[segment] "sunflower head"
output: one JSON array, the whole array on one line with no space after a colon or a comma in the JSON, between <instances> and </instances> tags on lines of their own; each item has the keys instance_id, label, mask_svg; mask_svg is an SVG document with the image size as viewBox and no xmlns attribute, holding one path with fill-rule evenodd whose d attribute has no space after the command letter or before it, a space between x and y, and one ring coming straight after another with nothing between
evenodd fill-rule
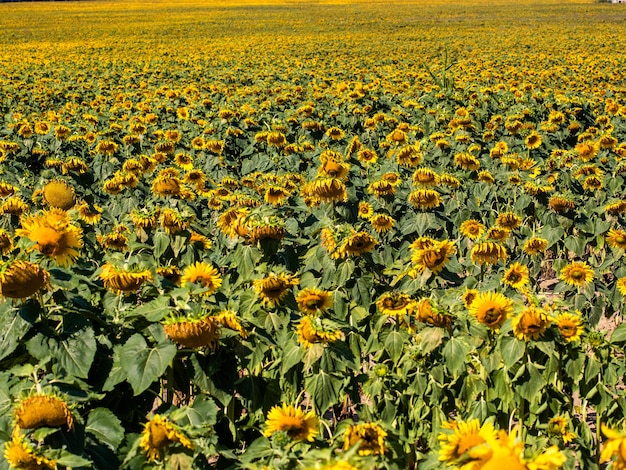
<instances>
[{"instance_id":1,"label":"sunflower head","mask_svg":"<svg viewBox=\"0 0 626 470\"><path fill-rule=\"evenodd\" d=\"M76 198L74 188L66 182L62 180L53 180L46 184L43 189L43 197L46 203L51 207L66 210L72 209L76 202Z\"/></svg>"},{"instance_id":2,"label":"sunflower head","mask_svg":"<svg viewBox=\"0 0 626 470\"><path fill-rule=\"evenodd\" d=\"M59 427L64 426L70 431L73 427L73 418L67 404L60 398L54 395L42 394L38 394L22 399L18 405L14 410L14 415L17 426L22 429L37 429L41 427Z\"/></svg>"},{"instance_id":3,"label":"sunflower head","mask_svg":"<svg viewBox=\"0 0 626 470\"><path fill-rule=\"evenodd\" d=\"M466 453L476 446L485 444L487 439L494 437L496 433L492 423L486 423L481 426L478 419L474 419L469 421L453 421L445 426L445 431L439 434L438 439L440 444L439 457L439 461L446 462L447 465L452 465L460 459L466 456Z\"/></svg>"},{"instance_id":4,"label":"sunflower head","mask_svg":"<svg viewBox=\"0 0 626 470\"><path fill-rule=\"evenodd\" d=\"M24 299L36 294L40 290L48 287L49 281L49 273L36 264L27 261L17 260L2 267L0 271L0 296L15 299Z\"/></svg>"},{"instance_id":5,"label":"sunflower head","mask_svg":"<svg viewBox=\"0 0 626 470\"><path fill-rule=\"evenodd\" d=\"M253 281L253 286L255 291L259 296L263 304L270 307L275 307L287 294L289 287L299 284L299 279L293 275L284 273L270 273L269 275L261 279L257 279Z\"/></svg>"},{"instance_id":6,"label":"sunflower head","mask_svg":"<svg viewBox=\"0 0 626 470\"><path fill-rule=\"evenodd\" d=\"M542 337L546 330L550 326L551 321L544 311L534 306L531 306L526 308L517 316L512 321L512 325L515 336L519 339L527 341L530 340L536 340Z\"/></svg>"},{"instance_id":7,"label":"sunflower head","mask_svg":"<svg viewBox=\"0 0 626 470\"><path fill-rule=\"evenodd\" d=\"M384 454L386 449L385 440L387 434L381 426L375 423L359 423L357 424L348 426L344 434L344 449L346 450L355 445L358 445L358 453L363 456L372 455L380 455Z\"/></svg>"},{"instance_id":8,"label":"sunflower head","mask_svg":"<svg viewBox=\"0 0 626 470\"><path fill-rule=\"evenodd\" d=\"M38 470L57 470L57 462L44 456L39 454L28 444L20 433L14 433L12 439L5 444L4 456L11 468L19 469Z\"/></svg>"},{"instance_id":9,"label":"sunflower head","mask_svg":"<svg viewBox=\"0 0 626 470\"><path fill-rule=\"evenodd\" d=\"M521 264L516 262L509 266L505 272L502 279L503 283L512 287L516 289L520 289L524 287L529 281L529 271L527 266Z\"/></svg>"},{"instance_id":10,"label":"sunflower head","mask_svg":"<svg viewBox=\"0 0 626 470\"><path fill-rule=\"evenodd\" d=\"M174 424L166 418L159 415L154 415L154 417L145 424L141 437L139 446L146 454L148 460L153 461L163 459L168 449L172 446L181 446L188 449L192 449L193 445L187 436Z\"/></svg>"},{"instance_id":11,"label":"sunflower head","mask_svg":"<svg viewBox=\"0 0 626 470\"><path fill-rule=\"evenodd\" d=\"M115 266L110 263L106 263L103 267L99 276L103 282L105 287L117 293L123 293L127 294L137 290L141 287L144 282L152 280L152 273L148 270L141 270L134 268L126 269Z\"/></svg>"},{"instance_id":12,"label":"sunflower head","mask_svg":"<svg viewBox=\"0 0 626 470\"><path fill-rule=\"evenodd\" d=\"M327 327L321 318L308 315L305 315L300 321L297 327L297 332L298 342L306 349L316 344L326 344L334 342L338 340L343 336L341 331L337 329L332 329Z\"/></svg>"},{"instance_id":13,"label":"sunflower head","mask_svg":"<svg viewBox=\"0 0 626 470\"><path fill-rule=\"evenodd\" d=\"M510 299L497 292L479 292L469 307L469 312L481 323L493 330L498 330L513 310L513 305Z\"/></svg>"},{"instance_id":14,"label":"sunflower head","mask_svg":"<svg viewBox=\"0 0 626 470\"><path fill-rule=\"evenodd\" d=\"M307 314L317 314L320 312L326 312L327 309L332 306L333 301L333 297L331 292L314 288L305 288L298 293L296 300L299 310Z\"/></svg>"},{"instance_id":15,"label":"sunflower head","mask_svg":"<svg viewBox=\"0 0 626 470\"><path fill-rule=\"evenodd\" d=\"M560 272L560 278L568 285L579 287L584 287L593 281L594 277L594 271L585 261L574 261L564 267Z\"/></svg>"},{"instance_id":16,"label":"sunflower head","mask_svg":"<svg viewBox=\"0 0 626 470\"><path fill-rule=\"evenodd\" d=\"M264 436L269 437L280 432L284 433L290 438L294 440L312 442L318 432L318 420L313 411L305 412L301 408L290 405L284 404L281 406L274 406L268 413L266 418Z\"/></svg>"},{"instance_id":17,"label":"sunflower head","mask_svg":"<svg viewBox=\"0 0 626 470\"><path fill-rule=\"evenodd\" d=\"M208 296L213 294L218 290L222 283L222 279L217 269L207 263L198 261L192 265L188 266L184 269L181 281L181 285L192 284L208 289L201 295Z\"/></svg>"},{"instance_id":18,"label":"sunflower head","mask_svg":"<svg viewBox=\"0 0 626 470\"><path fill-rule=\"evenodd\" d=\"M197 348L206 347L213 351L217 347L220 336L220 323L216 317L206 315L199 318L188 318L172 317L165 320L164 325L164 329L167 335L176 343L186 348Z\"/></svg>"}]
</instances>

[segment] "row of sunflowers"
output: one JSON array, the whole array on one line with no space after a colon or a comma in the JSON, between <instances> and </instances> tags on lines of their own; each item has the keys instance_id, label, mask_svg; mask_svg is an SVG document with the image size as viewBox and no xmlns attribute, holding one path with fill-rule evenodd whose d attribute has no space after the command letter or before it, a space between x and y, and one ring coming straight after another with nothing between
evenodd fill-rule
<instances>
[{"instance_id":1,"label":"row of sunflowers","mask_svg":"<svg viewBox=\"0 0 626 470\"><path fill-rule=\"evenodd\" d=\"M0 5L0 319L0 438L4 450L0 468L325 469L523 469L626 468L623 299L626 294L625 250L626 94L619 44L625 10L594 3L441 4L412 1L384 6L368 2L322 4L270 2L262 5L87 2Z\"/></svg>"}]
</instances>

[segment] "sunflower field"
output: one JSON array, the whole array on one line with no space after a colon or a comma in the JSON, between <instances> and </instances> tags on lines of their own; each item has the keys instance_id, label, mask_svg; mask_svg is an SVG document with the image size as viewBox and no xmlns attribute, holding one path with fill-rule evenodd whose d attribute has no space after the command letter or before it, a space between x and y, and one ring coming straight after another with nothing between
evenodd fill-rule
<instances>
[{"instance_id":1,"label":"sunflower field","mask_svg":"<svg viewBox=\"0 0 626 470\"><path fill-rule=\"evenodd\" d=\"M350 470L392 469L531 470L626 468L626 325L622 322L626 280L626 56L624 52L625 6L579 1L418 0L282 1L103 2L0 3L0 469L257 469Z\"/></svg>"}]
</instances>

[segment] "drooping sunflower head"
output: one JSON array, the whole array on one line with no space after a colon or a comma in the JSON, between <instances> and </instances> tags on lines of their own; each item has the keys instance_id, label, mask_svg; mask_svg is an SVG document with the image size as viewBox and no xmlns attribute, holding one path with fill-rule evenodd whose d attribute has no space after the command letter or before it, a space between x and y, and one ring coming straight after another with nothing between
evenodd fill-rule
<instances>
[{"instance_id":1,"label":"drooping sunflower head","mask_svg":"<svg viewBox=\"0 0 626 470\"><path fill-rule=\"evenodd\" d=\"M73 427L73 418L69 408L66 402L60 398L52 394L37 394L22 399L14 410L14 415L17 426L21 429L27 429L32 430L44 427L60 427L64 426L70 431Z\"/></svg>"},{"instance_id":2,"label":"drooping sunflower head","mask_svg":"<svg viewBox=\"0 0 626 470\"><path fill-rule=\"evenodd\" d=\"M360 232L356 232L343 239L343 240L338 246L336 252L338 256L342 258L359 256L365 253L371 252L378 243L367 231L362 231Z\"/></svg>"},{"instance_id":3,"label":"drooping sunflower head","mask_svg":"<svg viewBox=\"0 0 626 470\"><path fill-rule=\"evenodd\" d=\"M71 209L76 204L76 198L74 188L64 180L53 180L46 184L43 189L43 197L45 201L50 207L65 210Z\"/></svg>"},{"instance_id":4,"label":"drooping sunflower head","mask_svg":"<svg viewBox=\"0 0 626 470\"><path fill-rule=\"evenodd\" d=\"M187 436L173 423L166 418L159 415L154 415L154 417L145 424L141 437L139 446L146 454L149 461L154 461L163 459L166 453L171 446L181 446L188 449L192 449L193 445Z\"/></svg>"},{"instance_id":5,"label":"drooping sunflower head","mask_svg":"<svg viewBox=\"0 0 626 470\"><path fill-rule=\"evenodd\" d=\"M513 309L512 301L499 292L479 292L469 307L469 312L482 324L493 330L498 330L509 316Z\"/></svg>"},{"instance_id":6,"label":"drooping sunflower head","mask_svg":"<svg viewBox=\"0 0 626 470\"><path fill-rule=\"evenodd\" d=\"M208 296L213 294L218 290L222 283L222 279L217 269L205 262L197 262L188 266L184 269L181 281L181 285L190 284L196 285L208 289L201 295Z\"/></svg>"},{"instance_id":7,"label":"drooping sunflower head","mask_svg":"<svg viewBox=\"0 0 626 470\"><path fill-rule=\"evenodd\" d=\"M543 310L534 306L531 306L524 309L515 317L512 320L513 333L518 339L527 341L532 340L537 340L541 338L551 323L550 319Z\"/></svg>"},{"instance_id":8,"label":"drooping sunflower head","mask_svg":"<svg viewBox=\"0 0 626 470\"><path fill-rule=\"evenodd\" d=\"M344 449L346 450L353 446L358 444L358 453L363 456L372 455L381 455L385 453L386 447L385 439L387 435L386 431L379 425L375 423L360 423L348 426L344 434Z\"/></svg>"},{"instance_id":9,"label":"drooping sunflower head","mask_svg":"<svg viewBox=\"0 0 626 470\"><path fill-rule=\"evenodd\" d=\"M211 350L215 350L218 344L220 337L220 323L216 317L205 315L198 318L176 317L167 318L164 322L164 329L168 337L178 344L186 348L197 348L206 347Z\"/></svg>"},{"instance_id":10,"label":"drooping sunflower head","mask_svg":"<svg viewBox=\"0 0 626 470\"><path fill-rule=\"evenodd\" d=\"M393 227L395 223L394 218L386 214L380 213L372 215L369 219L370 224L371 223L372 227L375 231L380 233L382 232L386 232L390 231Z\"/></svg>"},{"instance_id":11,"label":"drooping sunflower head","mask_svg":"<svg viewBox=\"0 0 626 470\"><path fill-rule=\"evenodd\" d=\"M452 325L454 318L443 311L433 304L430 298L422 298L414 305L414 313L418 321L442 328L448 328Z\"/></svg>"},{"instance_id":12,"label":"drooping sunflower head","mask_svg":"<svg viewBox=\"0 0 626 470\"><path fill-rule=\"evenodd\" d=\"M306 350L315 344L326 344L334 342L342 338L343 334L339 329L335 329L326 324L321 318L310 315L304 315L298 324L296 329L298 341Z\"/></svg>"},{"instance_id":13,"label":"drooping sunflower head","mask_svg":"<svg viewBox=\"0 0 626 470\"><path fill-rule=\"evenodd\" d=\"M13 238L5 229L0 229L0 254L7 254L11 252L14 247L13 242Z\"/></svg>"},{"instance_id":14,"label":"drooping sunflower head","mask_svg":"<svg viewBox=\"0 0 626 470\"><path fill-rule=\"evenodd\" d=\"M111 263L107 263L102 266L100 275L99 276L106 288L118 293L129 293L138 290L144 282L152 280L152 273L148 270L144 270L133 267L127 269L115 266Z\"/></svg>"},{"instance_id":15,"label":"drooping sunflower head","mask_svg":"<svg viewBox=\"0 0 626 470\"><path fill-rule=\"evenodd\" d=\"M607 233L606 238L607 243L611 248L622 249L622 250L626 249L626 231L619 229L612 229Z\"/></svg>"},{"instance_id":16,"label":"drooping sunflower head","mask_svg":"<svg viewBox=\"0 0 626 470\"><path fill-rule=\"evenodd\" d=\"M24 299L34 295L42 289L48 287L49 279L49 273L38 265L27 261L17 260L3 266L0 270L0 296L15 299Z\"/></svg>"},{"instance_id":17,"label":"drooping sunflower head","mask_svg":"<svg viewBox=\"0 0 626 470\"><path fill-rule=\"evenodd\" d=\"M449 240L444 240L442 241L436 241L430 246L426 246L422 248L414 249L412 252L411 260L414 266L414 271L421 273L428 269L430 271L434 273L440 272L450 260L450 256L456 253L456 248L453 242Z\"/></svg>"},{"instance_id":18,"label":"drooping sunflower head","mask_svg":"<svg viewBox=\"0 0 626 470\"><path fill-rule=\"evenodd\" d=\"M416 207L422 210L426 210L435 208L443 204L443 201L441 197L440 193L435 190L431 189L425 189L421 188L413 191L409 194L408 201Z\"/></svg>"},{"instance_id":19,"label":"drooping sunflower head","mask_svg":"<svg viewBox=\"0 0 626 470\"><path fill-rule=\"evenodd\" d=\"M300 407L296 407L292 405L283 404L282 406L274 406L268 413L266 418L264 436L269 437L279 432L285 433L290 438L294 440L312 442L318 433L318 419L313 411L304 412Z\"/></svg>"},{"instance_id":20,"label":"drooping sunflower head","mask_svg":"<svg viewBox=\"0 0 626 470\"><path fill-rule=\"evenodd\" d=\"M309 314L317 314L321 312L325 312L333 305L333 297L331 292L314 288L305 288L300 291L296 297L296 302L300 311Z\"/></svg>"},{"instance_id":21,"label":"drooping sunflower head","mask_svg":"<svg viewBox=\"0 0 626 470\"><path fill-rule=\"evenodd\" d=\"M392 292L387 292L383 294L377 299L376 304L377 308L383 315L398 316L407 315L412 307L412 300L409 295L403 292L394 291Z\"/></svg>"},{"instance_id":22,"label":"drooping sunflower head","mask_svg":"<svg viewBox=\"0 0 626 470\"><path fill-rule=\"evenodd\" d=\"M564 281L567 284L572 286L583 287L592 282L594 278L594 271L585 261L574 261L564 267L560 272L560 279Z\"/></svg>"},{"instance_id":23,"label":"drooping sunflower head","mask_svg":"<svg viewBox=\"0 0 626 470\"><path fill-rule=\"evenodd\" d=\"M484 242L478 243L471 248L470 256L473 262L481 265L484 264L495 264L500 260L506 260L508 256L505 247L499 243L486 241Z\"/></svg>"}]
</instances>

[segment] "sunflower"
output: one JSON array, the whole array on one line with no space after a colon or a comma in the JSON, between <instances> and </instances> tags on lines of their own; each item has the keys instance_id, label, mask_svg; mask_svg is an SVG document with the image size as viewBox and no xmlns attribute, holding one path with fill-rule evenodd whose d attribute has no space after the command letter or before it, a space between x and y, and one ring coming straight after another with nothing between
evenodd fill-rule
<instances>
[{"instance_id":1,"label":"sunflower","mask_svg":"<svg viewBox=\"0 0 626 470\"><path fill-rule=\"evenodd\" d=\"M431 299L423 298L415 304L413 308L415 312L415 315L418 321L442 328L449 328L453 321L453 317L444 313L440 313L433 307Z\"/></svg>"},{"instance_id":2,"label":"sunflower","mask_svg":"<svg viewBox=\"0 0 626 470\"><path fill-rule=\"evenodd\" d=\"M158 414L146 423L142 432L139 446L146 454L149 461L154 461L163 459L166 450L171 446L175 446L179 445L190 450L194 447L188 437L166 418L162 417Z\"/></svg>"},{"instance_id":3,"label":"sunflower","mask_svg":"<svg viewBox=\"0 0 626 470\"><path fill-rule=\"evenodd\" d=\"M169 177L157 176L153 181L151 186L151 190L152 194L159 196L165 197L169 196L176 197L180 195L181 191L181 187L182 183L178 177Z\"/></svg>"},{"instance_id":4,"label":"sunflower","mask_svg":"<svg viewBox=\"0 0 626 470\"><path fill-rule=\"evenodd\" d=\"M497 227L490 227L487 231L485 237L487 240L504 241L508 239L510 235L510 230L496 226Z\"/></svg>"},{"instance_id":5,"label":"sunflower","mask_svg":"<svg viewBox=\"0 0 626 470\"><path fill-rule=\"evenodd\" d=\"M344 434L344 451L358 444L358 454L363 456L372 455L382 455L385 451L385 439L387 434L380 425L373 423L360 423L348 426Z\"/></svg>"},{"instance_id":6,"label":"sunflower","mask_svg":"<svg viewBox=\"0 0 626 470\"><path fill-rule=\"evenodd\" d=\"M374 210L371 204L367 202L363 201L361 201L360 203L359 201L358 211L358 215L359 217L364 219L368 219L374 214Z\"/></svg>"},{"instance_id":7,"label":"sunflower","mask_svg":"<svg viewBox=\"0 0 626 470\"><path fill-rule=\"evenodd\" d=\"M502 281L503 283L512 287L515 289L520 289L526 285L529 281L529 271L528 267L517 262L515 262L507 268L503 276Z\"/></svg>"},{"instance_id":8,"label":"sunflower","mask_svg":"<svg viewBox=\"0 0 626 470\"><path fill-rule=\"evenodd\" d=\"M395 292L387 292L383 294L377 299L376 304L377 308L383 315L394 316L400 316L409 314L413 306L413 302L408 294L401 292L393 291Z\"/></svg>"},{"instance_id":9,"label":"sunflower","mask_svg":"<svg viewBox=\"0 0 626 470\"><path fill-rule=\"evenodd\" d=\"M257 279L253 281L253 287L255 291L261 299L263 305L273 308L287 295L288 288L299 284L299 279L293 275L282 273L271 273L263 279Z\"/></svg>"},{"instance_id":10,"label":"sunflower","mask_svg":"<svg viewBox=\"0 0 626 470\"><path fill-rule=\"evenodd\" d=\"M378 233L390 231L393 227L395 223L394 218L386 214L379 213L373 215L369 218L369 222L372 224L372 228Z\"/></svg>"},{"instance_id":11,"label":"sunflower","mask_svg":"<svg viewBox=\"0 0 626 470\"><path fill-rule=\"evenodd\" d=\"M0 207L0 215L8 214L16 216L20 216L24 213L29 211L29 206L22 200L21 196L12 196L5 200Z\"/></svg>"},{"instance_id":12,"label":"sunflower","mask_svg":"<svg viewBox=\"0 0 626 470\"><path fill-rule=\"evenodd\" d=\"M263 434L267 437L279 432L283 432L289 437L294 440L312 442L318 433L318 427L319 423L318 419L313 411L304 412L301 408L290 405L283 404L282 406L275 406L268 412L265 424L265 430Z\"/></svg>"},{"instance_id":13,"label":"sunflower","mask_svg":"<svg viewBox=\"0 0 626 470\"><path fill-rule=\"evenodd\" d=\"M248 332L244 328L238 318L236 313L230 310L223 310L213 317L221 324L221 325L225 327L234 331L238 332L242 338L248 338Z\"/></svg>"},{"instance_id":14,"label":"sunflower","mask_svg":"<svg viewBox=\"0 0 626 470\"><path fill-rule=\"evenodd\" d=\"M439 175L433 170L429 168L419 168L414 171L412 178L413 184L420 187L427 187L436 186L439 181Z\"/></svg>"},{"instance_id":15,"label":"sunflower","mask_svg":"<svg viewBox=\"0 0 626 470\"><path fill-rule=\"evenodd\" d=\"M454 161L455 165L464 169L469 170L478 170L480 167L480 163L478 159L473 155L469 153L463 152L465 153L459 153L454 155Z\"/></svg>"},{"instance_id":16,"label":"sunflower","mask_svg":"<svg viewBox=\"0 0 626 470\"><path fill-rule=\"evenodd\" d=\"M413 270L417 273L423 272L427 269L434 273L440 272L449 261L451 255L456 254L456 247L450 240L436 241L422 245L417 244L418 247L413 249L412 253L411 260L414 265Z\"/></svg>"},{"instance_id":17,"label":"sunflower","mask_svg":"<svg viewBox=\"0 0 626 470\"><path fill-rule=\"evenodd\" d=\"M489 184L493 184L495 181L495 179L491 173L487 170L483 170L478 173L478 181L480 181Z\"/></svg>"},{"instance_id":18,"label":"sunflower","mask_svg":"<svg viewBox=\"0 0 626 470\"><path fill-rule=\"evenodd\" d=\"M60 209L52 209L41 214L25 217L21 220L22 228L15 231L16 235L26 237L35 243L34 248L44 255L54 258L57 263L62 266L66 266L72 263L80 256L77 250L83 246L82 237L82 229L70 223L69 215L64 211Z\"/></svg>"},{"instance_id":19,"label":"sunflower","mask_svg":"<svg viewBox=\"0 0 626 470\"><path fill-rule=\"evenodd\" d=\"M545 252L548 246L548 240L538 237L533 237L527 240L526 240L523 247L523 251L527 254L533 256Z\"/></svg>"},{"instance_id":20,"label":"sunflower","mask_svg":"<svg viewBox=\"0 0 626 470\"><path fill-rule=\"evenodd\" d=\"M466 291L462 294L462 298L464 305L467 309L469 309L471 305L478 295L479 291L475 289L466 289Z\"/></svg>"},{"instance_id":21,"label":"sunflower","mask_svg":"<svg viewBox=\"0 0 626 470\"><path fill-rule=\"evenodd\" d=\"M315 201L329 203L342 201L346 201L348 197L345 184L339 179L328 177L327 178L319 179L313 181L306 186L307 192L311 194Z\"/></svg>"},{"instance_id":22,"label":"sunflower","mask_svg":"<svg viewBox=\"0 0 626 470\"><path fill-rule=\"evenodd\" d=\"M562 313L556 316L555 321L560 334L566 342L571 342L578 341L585 330L583 320L580 314Z\"/></svg>"},{"instance_id":23,"label":"sunflower","mask_svg":"<svg viewBox=\"0 0 626 470\"><path fill-rule=\"evenodd\" d=\"M560 272L560 279L564 281L567 284L572 286L583 287L593 281L594 277L593 269L585 262L578 261L574 261L564 267Z\"/></svg>"},{"instance_id":24,"label":"sunflower","mask_svg":"<svg viewBox=\"0 0 626 470\"><path fill-rule=\"evenodd\" d=\"M614 202L613 202L605 206L605 211L610 214L614 215L619 214L626 212L626 200L619 200Z\"/></svg>"},{"instance_id":25,"label":"sunflower","mask_svg":"<svg viewBox=\"0 0 626 470\"><path fill-rule=\"evenodd\" d=\"M470 255L472 262L480 264L495 264L500 260L506 260L508 256L505 247L499 243L491 242L481 242L473 246L471 250Z\"/></svg>"},{"instance_id":26,"label":"sunflower","mask_svg":"<svg viewBox=\"0 0 626 470\"><path fill-rule=\"evenodd\" d=\"M190 224L190 220L182 215L177 211L173 209L166 208L161 212L160 217L160 221L161 225L168 234L175 234L187 229Z\"/></svg>"},{"instance_id":27,"label":"sunflower","mask_svg":"<svg viewBox=\"0 0 626 470\"><path fill-rule=\"evenodd\" d=\"M114 230L114 231L108 234L104 235L97 235L96 238L99 244L105 249L111 249L115 251L123 252L128 249L128 244L129 240L127 235L125 234L125 230ZM121 226L125 228L127 227Z\"/></svg>"},{"instance_id":28,"label":"sunflower","mask_svg":"<svg viewBox=\"0 0 626 470\"><path fill-rule=\"evenodd\" d=\"M512 301L503 295L497 292L480 292L473 301L469 307L469 312L481 323L493 330L498 330L513 310L513 306Z\"/></svg>"},{"instance_id":29,"label":"sunflower","mask_svg":"<svg viewBox=\"0 0 626 470\"><path fill-rule=\"evenodd\" d=\"M327 344L341 339L343 335L340 330L327 330L322 320L310 315L304 315L298 324L297 329L297 333L298 341L306 350L315 344Z\"/></svg>"},{"instance_id":30,"label":"sunflower","mask_svg":"<svg viewBox=\"0 0 626 470\"><path fill-rule=\"evenodd\" d=\"M357 152L357 159L362 163L366 165L370 165L376 163L378 159L377 153L373 150L366 148L364 148Z\"/></svg>"},{"instance_id":31,"label":"sunflower","mask_svg":"<svg viewBox=\"0 0 626 470\"><path fill-rule=\"evenodd\" d=\"M465 456L468 451L475 447L486 443L486 439L490 437L495 437L496 433L492 423L486 423L481 426L479 419L473 419L467 422L461 421L454 421L450 424L446 423L444 427L452 432L443 432L439 434L438 438L440 446L438 461L446 462L446 465L452 465L458 460Z\"/></svg>"},{"instance_id":32,"label":"sunflower","mask_svg":"<svg viewBox=\"0 0 626 470\"><path fill-rule=\"evenodd\" d=\"M626 296L626 277L620 277L622 278L618 278L616 282L616 286L618 290L622 295Z\"/></svg>"},{"instance_id":33,"label":"sunflower","mask_svg":"<svg viewBox=\"0 0 626 470\"><path fill-rule=\"evenodd\" d=\"M309 314L316 314L320 312L326 312L328 308L332 306L333 302L333 296L331 292L314 288L306 288L301 290L296 297L296 302L300 311Z\"/></svg>"},{"instance_id":34,"label":"sunflower","mask_svg":"<svg viewBox=\"0 0 626 470\"><path fill-rule=\"evenodd\" d=\"M70 411L66 403L57 396L51 395L38 394L24 398L14 410L14 414L17 426L21 429L27 429L32 430L44 427L58 427L65 426L69 430L73 429L73 419Z\"/></svg>"},{"instance_id":35,"label":"sunflower","mask_svg":"<svg viewBox=\"0 0 626 470\"><path fill-rule=\"evenodd\" d=\"M611 248L626 249L626 233L624 230L614 229L610 229L606 236L606 240L608 244Z\"/></svg>"},{"instance_id":36,"label":"sunflower","mask_svg":"<svg viewBox=\"0 0 626 470\"><path fill-rule=\"evenodd\" d=\"M96 152L105 155L109 156L113 156L117 151L119 147L116 143L110 140L102 140L97 144L96 148Z\"/></svg>"},{"instance_id":37,"label":"sunflower","mask_svg":"<svg viewBox=\"0 0 626 470\"><path fill-rule=\"evenodd\" d=\"M365 253L372 251L378 242L367 232L363 231L359 232L356 232L350 235L339 244L336 250L336 256L342 258L359 256Z\"/></svg>"},{"instance_id":38,"label":"sunflower","mask_svg":"<svg viewBox=\"0 0 626 470\"><path fill-rule=\"evenodd\" d=\"M368 186L368 193L372 194L378 198L386 196L391 196L395 194L396 190L396 186L388 181L384 180L380 180L372 182Z\"/></svg>"},{"instance_id":39,"label":"sunflower","mask_svg":"<svg viewBox=\"0 0 626 470\"><path fill-rule=\"evenodd\" d=\"M345 132L341 129L337 127L330 127L325 133L328 138L332 140L340 140L344 138L345 134Z\"/></svg>"},{"instance_id":40,"label":"sunflower","mask_svg":"<svg viewBox=\"0 0 626 470\"><path fill-rule=\"evenodd\" d=\"M46 203L51 207L63 210L68 210L75 206L76 200L74 188L66 182L62 180L55 180L47 183L43 189L43 197Z\"/></svg>"},{"instance_id":41,"label":"sunflower","mask_svg":"<svg viewBox=\"0 0 626 470\"><path fill-rule=\"evenodd\" d=\"M11 468L26 470L57 470L57 465L56 461L37 454L33 448L27 444L23 437L18 433L14 433L12 439L6 442L4 456Z\"/></svg>"},{"instance_id":42,"label":"sunflower","mask_svg":"<svg viewBox=\"0 0 626 470\"><path fill-rule=\"evenodd\" d=\"M409 194L408 201L418 208L422 210L431 209L435 208L443 204L441 196L436 190L428 189L418 189L413 191Z\"/></svg>"},{"instance_id":43,"label":"sunflower","mask_svg":"<svg viewBox=\"0 0 626 470\"><path fill-rule=\"evenodd\" d=\"M577 436L573 433L568 431L569 423L567 418L563 416L553 416L549 421L547 427L547 431L548 435L552 437L556 437L560 439L566 444L572 442Z\"/></svg>"},{"instance_id":44,"label":"sunflower","mask_svg":"<svg viewBox=\"0 0 626 470\"><path fill-rule=\"evenodd\" d=\"M515 230L521 225L522 221L521 217L520 217L512 212L505 212L500 214L496 218L496 225L501 228L509 230Z\"/></svg>"},{"instance_id":45,"label":"sunflower","mask_svg":"<svg viewBox=\"0 0 626 470\"><path fill-rule=\"evenodd\" d=\"M174 266L166 266L162 267L156 267L156 273L171 283L175 285L179 285L182 277L182 273L178 267Z\"/></svg>"},{"instance_id":46,"label":"sunflower","mask_svg":"<svg viewBox=\"0 0 626 470\"><path fill-rule=\"evenodd\" d=\"M544 311L534 306L531 306L526 308L518 315L512 319L513 334L519 339L527 341L540 339L550 325L551 321Z\"/></svg>"},{"instance_id":47,"label":"sunflower","mask_svg":"<svg viewBox=\"0 0 626 470\"><path fill-rule=\"evenodd\" d=\"M97 224L101 220L102 214L102 208L95 204L91 206L85 201L83 201L75 207L78 211L81 220L88 224L93 225Z\"/></svg>"},{"instance_id":48,"label":"sunflower","mask_svg":"<svg viewBox=\"0 0 626 470\"><path fill-rule=\"evenodd\" d=\"M329 158L324 160L318 171L317 175L322 178L327 177L340 179L340 180L344 181L348 179L350 168L350 164L342 162L339 159Z\"/></svg>"},{"instance_id":49,"label":"sunflower","mask_svg":"<svg viewBox=\"0 0 626 470\"><path fill-rule=\"evenodd\" d=\"M265 191L264 200L269 204L277 206L282 205L286 203L291 193L288 190L281 186L275 185L268 185Z\"/></svg>"},{"instance_id":50,"label":"sunflower","mask_svg":"<svg viewBox=\"0 0 626 470\"><path fill-rule=\"evenodd\" d=\"M7 254L11 252L14 248L13 241L13 237L7 232L3 229L0 229L0 254Z\"/></svg>"},{"instance_id":51,"label":"sunflower","mask_svg":"<svg viewBox=\"0 0 626 470\"><path fill-rule=\"evenodd\" d=\"M474 219L470 219L465 221L461 224L459 228L459 232L464 236L473 240L477 239L483 234L486 229L485 225L478 221Z\"/></svg>"},{"instance_id":52,"label":"sunflower","mask_svg":"<svg viewBox=\"0 0 626 470\"><path fill-rule=\"evenodd\" d=\"M183 272L181 283L183 286L188 283L202 287L206 289L201 295L206 296L212 295L218 290L222 283L222 279L217 269L207 263L199 261L186 267Z\"/></svg>"},{"instance_id":53,"label":"sunflower","mask_svg":"<svg viewBox=\"0 0 626 470\"><path fill-rule=\"evenodd\" d=\"M607 438L603 445L602 451L600 455L600 463L605 463L611 461L615 457L616 457L611 468L615 470L622 470L626 468L626 433L623 431L619 431L609 428L605 423L601 423L601 428L602 432Z\"/></svg>"},{"instance_id":54,"label":"sunflower","mask_svg":"<svg viewBox=\"0 0 626 470\"><path fill-rule=\"evenodd\" d=\"M576 207L575 201L568 197L563 196L559 195L555 195L549 198L548 204L550 209L557 213L563 213L573 209Z\"/></svg>"},{"instance_id":55,"label":"sunflower","mask_svg":"<svg viewBox=\"0 0 626 470\"><path fill-rule=\"evenodd\" d=\"M531 150L540 147L542 144L542 138L537 132L533 131L525 138L526 147Z\"/></svg>"},{"instance_id":56,"label":"sunflower","mask_svg":"<svg viewBox=\"0 0 626 470\"><path fill-rule=\"evenodd\" d=\"M116 267L110 263L106 263L103 267L99 276L106 288L118 293L127 293L138 290L144 282L152 280L152 273L148 270L128 270Z\"/></svg>"},{"instance_id":57,"label":"sunflower","mask_svg":"<svg viewBox=\"0 0 626 470\"><path fill-rule=\"evenodd\" d=\"M27 261L17 260L4 265L0 271L0 296L15 299L25 299L37 293L40 289L48 287L49 279L49 273L36 264L31 263Z\"/></svg>"},{"instance_id":58,"label":"sunflower","mask_svg":"<svg viewBox=\"0 0 626 470\"><path fill-rule=\"evenodd\" d=\"M211 316L205 316L201 318L168 318L164 324L164 329L168 337L178 344L186 348L194 348L207 347L212 351L216 349L220 336L220 324L216 318Z\"/></svg>"},{"instance_id":59,"label":"sunflower","mask_svg":"<svg viewBox=\"0 0 626 470\"><path fill-rule=\"evenodd\" d=\"M420 164L422 160L423 156L419 143L414 145L408 145L401 148L396 152L396 157L398 164L404 167L414 167Z\"/></svg>"},{"instance_id":60,"label":"sunflower","mask_svg":"<svg viewBox=\"0 0 626 470\"><path fill-rule=\"evenodd\" d=\"M497 432L496 436L485 436L486 444L473 447L469 452L469 458L472 462L470 468L474 468L482 470L499 470L503 469L512 470L527 470L528 468L522 458L524 443L517 441L517 432L515 428L509 436L505 431L501 430ZM553 469L561 467L559 466L546 467L546 468Z\"/></svg>"}]
</instances>

